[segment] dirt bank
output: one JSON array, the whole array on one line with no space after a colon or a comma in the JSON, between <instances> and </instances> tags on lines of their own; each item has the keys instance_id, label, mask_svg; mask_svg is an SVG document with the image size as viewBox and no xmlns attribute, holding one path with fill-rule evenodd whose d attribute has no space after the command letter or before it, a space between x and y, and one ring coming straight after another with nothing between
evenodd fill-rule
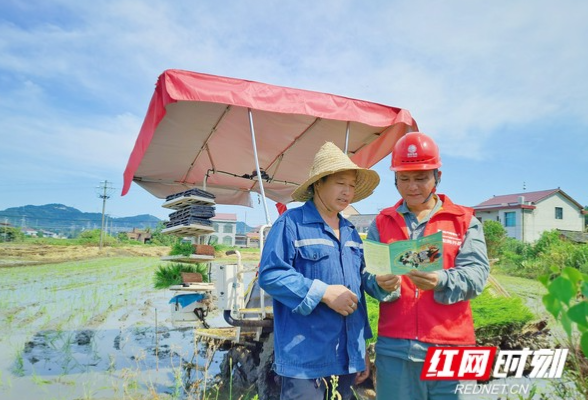
<instances>
[{"instance_id":1,"label":"dirt bank","mask_svg":"<svg viewBox=\"0 0 588 400\"><path fill-rule=\"evenodd\" d=\"M5 267L10 267L34 265L39 265L107 257L125 257L129 256L150 257L160 257L168 255L170 251L170 246L164 246L132 245L111 247L112 246L105 246L101 249L95 245L66 245L46 244L24 243L0 243L0 268ZM258 251L245 250L241 252L241 257L242 261L258 261L260 256ZM236 256L227 256L222 252L218 252L214 255L216 259L228 262L236 262Z\"/></svg>"},{"instance_id":2,"label":"dirt bank","mask_svg":"<svg viewBox=\"0 0 588 400\"><path fill-rule=\"evenodd\" d=\"M50 245L44 244L22 243L15 244L11 243L0 244L0 267L12 267L30 265L38 265L105 257L120 257L131 256L160 257L169 254L170 248L166 246L140 246L104 247L101 249L97 246L65 245Z\"/></svg>"}]
</instances>

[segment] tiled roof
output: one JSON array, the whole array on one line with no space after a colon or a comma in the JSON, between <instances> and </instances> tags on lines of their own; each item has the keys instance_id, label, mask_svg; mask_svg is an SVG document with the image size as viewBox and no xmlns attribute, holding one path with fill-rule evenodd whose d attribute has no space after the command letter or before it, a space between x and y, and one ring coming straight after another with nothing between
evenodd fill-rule
<instances>
[{"instance_id":1,"label":"tiled roof","mask_svg":"<svg viewBox=\"0 0 588 400\"><path fill-rule=\"evenodd\" d=\"M233 221L237 221L237 214L231 213L216 213L214 217L211 218L211 220L216 220Z\"/></svg>"},{"instance_id":2,"label":"tiled roof","mask_svg":"<svg viewBox=\"0 0 588 400\"><path fill-rule=\"evenodd\" d=\"M532 192L525 192L513 194L495 196L473 207L481 207L486 207L517 204L519 203L519 198L523 196L525 204L535 204L540 201L562 190L558 189L554 189Z\"/></svg>"}]
</instances>

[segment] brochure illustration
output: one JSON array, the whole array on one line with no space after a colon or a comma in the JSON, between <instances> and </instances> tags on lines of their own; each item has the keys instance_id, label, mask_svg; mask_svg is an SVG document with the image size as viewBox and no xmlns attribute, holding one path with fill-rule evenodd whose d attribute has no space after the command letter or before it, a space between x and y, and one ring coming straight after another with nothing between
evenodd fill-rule
<instances>
[{"instance_id":1,"label":"brochure illustration","mask_svg":"<svg viewBox=\"0 0 588 400\"><path fill-rule=\"evenodd\" d=\"M398 241L387 244L364 239L363 245L367 271L373 274L389 274L402 275L414 269L426 272L431 272L436 270L443 269L443 260L442 231L414 240L410 240Z\"/></svg>"}]
</instances>

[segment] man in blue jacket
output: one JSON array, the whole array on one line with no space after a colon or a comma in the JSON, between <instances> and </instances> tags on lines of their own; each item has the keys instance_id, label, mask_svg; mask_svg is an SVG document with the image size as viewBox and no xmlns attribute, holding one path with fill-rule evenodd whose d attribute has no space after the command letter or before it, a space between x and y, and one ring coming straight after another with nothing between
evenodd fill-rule
<instances>
[{"instance_id":1,"label":"man in blue jacket","mask_svg":"<svg viewBox=\"0 0 588 400\"><path fill-rule=\"evenodd\" d=\"M333 390L337 390L343 400L352 399L351 385L361 383L369 376L369 360L366 355L365 340L373 337L368 322L364 289L384 295L397 288L400 280L392 275L376 276L365 272L362 241L354 226L339 214L350 204L369 196L380 182L376 172L358 167L335 144L327 142L316 154L309 178L292 194L293 200L305 202L303 206L286 211L271 228L261 256L259 285L273 297L275 358L274 369L282 378L281 400L322 400L330 397Z\"/></svg>"}]
</instances>

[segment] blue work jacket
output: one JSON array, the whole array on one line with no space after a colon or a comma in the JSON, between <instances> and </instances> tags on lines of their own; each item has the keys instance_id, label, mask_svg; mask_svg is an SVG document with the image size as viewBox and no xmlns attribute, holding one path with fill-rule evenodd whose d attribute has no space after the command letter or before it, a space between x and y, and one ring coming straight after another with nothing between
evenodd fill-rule
<instances>
[{"instance_id":1,"label":"blue work jacket","mask_svg":"<svg viewBox=\"0 0 588 400\"><path fill-rule=\"evenodd\" d=\"M363 272L365 266L361 239L354 226L340 215L340 240L335 236L334 231L324 222L311 199L300 207L286 211L274 224L269 233L262 253L259 276L259 285L273 297L275 358L274 369L281 376L306 379L354 373L365 370L365 340L372 337L367 316L367 309L363 285L376 285L374 276ZM345 318L320 301L328 285L344 285L356 294L359 300L357 310Z\"/></svg>"}]
</instances>

